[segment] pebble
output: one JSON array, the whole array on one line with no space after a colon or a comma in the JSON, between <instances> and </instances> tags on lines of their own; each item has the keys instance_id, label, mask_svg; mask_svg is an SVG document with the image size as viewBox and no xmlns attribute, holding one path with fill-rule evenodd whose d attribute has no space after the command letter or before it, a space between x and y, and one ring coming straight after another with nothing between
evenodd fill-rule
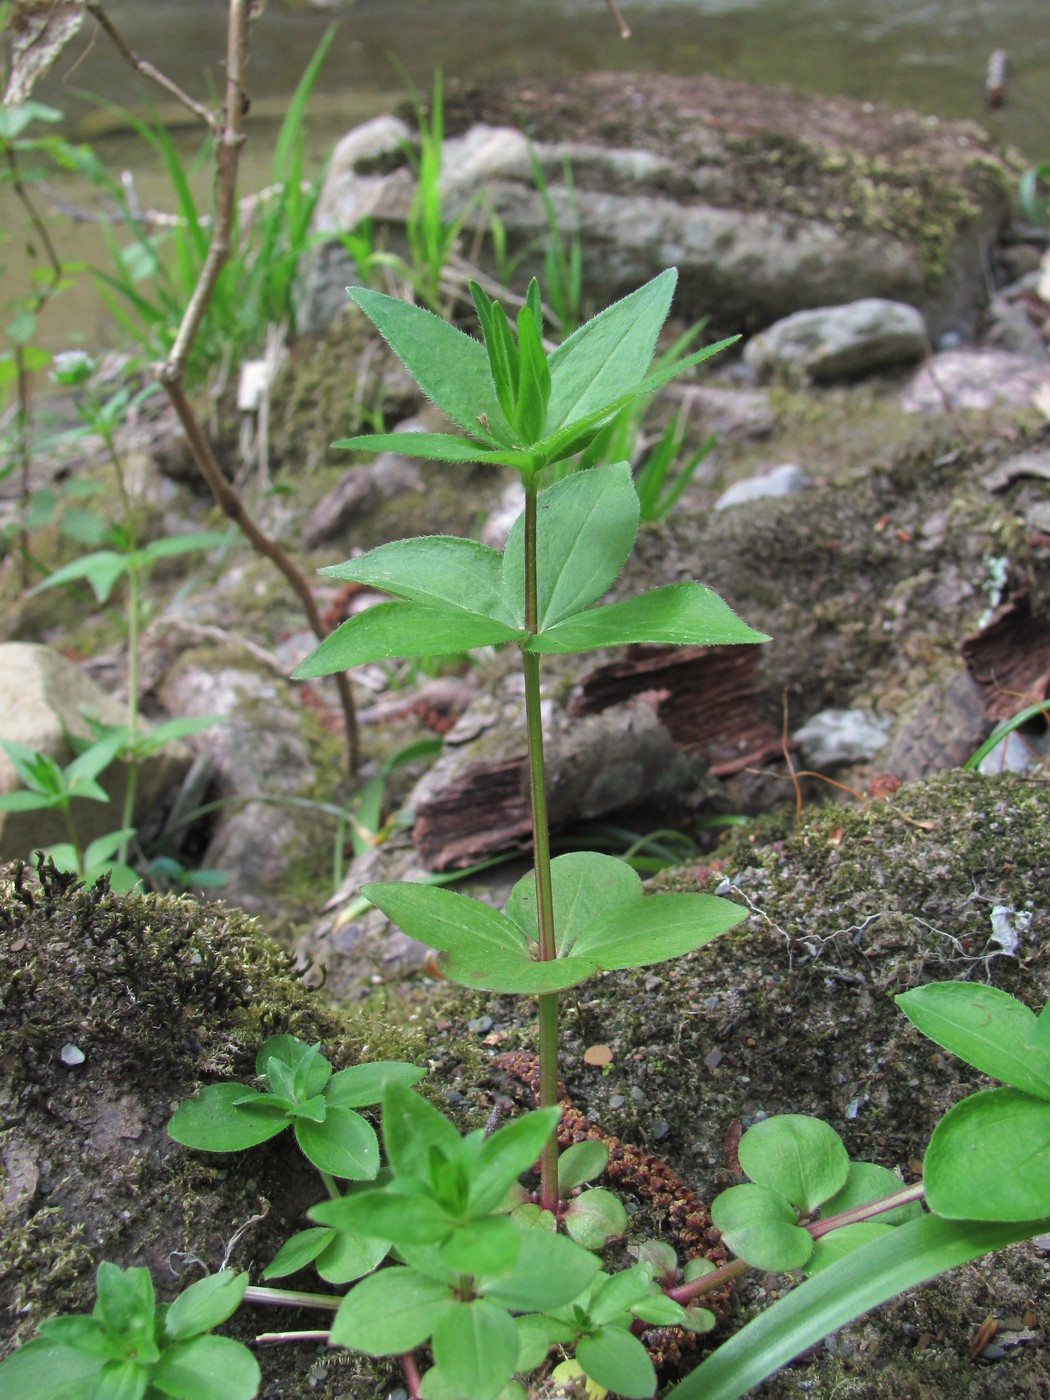
<instances>
[{"instance_id":1,"label":"pebble","mask_svg":"<svg viewBox=\"0 0 1050 1400\"><path fill-rule=\"evenodd\" d=\"M61 1048L60 1055L61 1062L68 1067L75 1067L84 1063L86 1058L84 1052L78 1047L72 1044L68 1043Z\"/></svg>"},{"instance_id":2,"label":"pebble","mask_svg":"<svg viewBox=\"0 0 1050 1400\"><path fill-rule=\"evenodd\" d=\"M493 1027L493 1019L485 1014L484 1016L469 1021L467 1028L470 1033L481 1034L488 1032Z\"/></svg>"},{"instance_id":3,"label":"pebble","mask_svg":"<svg viewBox=\"0 0 1050 1400\"><path fill-rule=\"evenodd\" d=\"M803 492L810 481L801 466L786 462L763 474L734 483L723 492L714 503L714 509L720 510L766 498L779 498L797 495Z\"/></svg>"}]
</instances>

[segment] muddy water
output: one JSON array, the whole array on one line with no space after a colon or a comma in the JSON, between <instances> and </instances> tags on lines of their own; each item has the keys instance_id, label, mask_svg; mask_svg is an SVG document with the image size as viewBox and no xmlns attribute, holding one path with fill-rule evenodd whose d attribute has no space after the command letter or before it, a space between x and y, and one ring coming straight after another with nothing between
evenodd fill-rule
<instances>
[{"instance_id":1,"label":"muddy water","mask_svg":"<svg viewBox=\"0 0 1050 1400\"><path fill-rule=\"evenodd\" d=\"M653 0L620 1L634 32L630 41L621 40L602 0L329 0L324 7L271 0L253 31L250 76L252 99L242 188L265 185L269 152L288 96L329 24L339 25L311 105L311 148L315 168L344 129L403 99L407 82L428 90L436 64L449 82L549 71L562 75L593 69L704 72L917 108L945 117L974 117L1035 160L1050 156L1050 36L1046 0ZM93 140L110 169L131 168L142 204L162 208L171 198L136 142L119 132L84 91L141 109L156 108L169 122L181 123L186 115L129 70L103 36L81 46L79 63L63 62L37 94L68 112L70 133ZM226 6L218 0L112 0L107 8L135 51L153 60L189 91L204 98L220 90ZM45 330L51 345L67 344L70 327L90 343L106 335L106 317L100 306L76 293L63 299ZM998 47L1011 54L1007 104L989 112L982 92L989 54ZM88 228L66 229L67 255L91 262L106 261L100 238ZM9 242L6 275L0 278L0 304L15 293L26 268ZM0 201L0 225L17 232L21 221L5 200ZM199 144L195 131L186 129L187 153ZM75 186L61 192L75 199Z\"/></svg>"}]
</instances>

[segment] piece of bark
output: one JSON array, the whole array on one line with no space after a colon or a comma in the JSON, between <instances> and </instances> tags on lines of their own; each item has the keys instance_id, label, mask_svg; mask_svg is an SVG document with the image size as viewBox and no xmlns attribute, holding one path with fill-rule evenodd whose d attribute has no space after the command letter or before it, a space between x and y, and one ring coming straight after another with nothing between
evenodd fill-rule
<instances>
[{"instance_id":1,"label":"piece of bark","mask_svg":"<svg viewBox=\"0 0 1050 1400\"><path fill-rule=\"evenodd\" d=\"M726 777L782 754L782 736L762 715L757 704L761 686L757 675L758 645L664 648L632 647L625 658L585 674L567 709L571 716L592 714L639 694L652 695L657 716L666 727L676 748L705 760L713 776Z\"/></svg>"}]
</instances>

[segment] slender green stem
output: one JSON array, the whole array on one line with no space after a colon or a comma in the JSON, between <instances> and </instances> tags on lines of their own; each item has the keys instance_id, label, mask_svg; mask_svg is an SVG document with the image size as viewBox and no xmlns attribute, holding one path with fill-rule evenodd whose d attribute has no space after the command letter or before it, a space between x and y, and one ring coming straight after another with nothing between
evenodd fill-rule
<instances>
[{"instance_id":1,"label":"slender green stem","mask_svg":"<svg viewBox=\"0 0 1050 1400\"><path fill-rule=\"evenodd\" d=\"M139 725L138 694L139 631L141 600L141 579L139 569L133 565L128 571L128 692L127 710L128 744L128 757L121 827L126 830L133 826L139 761L137 754L138 729ZM126 863L128 856L129 838L124 837L119 848L118 861Z\"/></svg>"},{"instance_id":2,"label":"slender green stem","mask_svg":"<svg viewBox=\"0 0 1050 1400\"><path fill-rule=\"evenodd\" d=\"M259 1286L249 1286L244 1292L244 1302L286 1307L312 1307L336 1312L343 1301L343 1296L336 1295L320 1294Z\"/></svg>"},{"instance_id":3,"label":"slender green stem","mask_svg":"<svg viewBox=\"0 0 1050 1400\"><path fill-rule=\"evenodd\" d=\"M539 662L538 654L523 650L526 718L539 950L540 960L552 960L557 956L554 920L550 849L544 767ZM540 1108L556 1105L558 1076L558 993L548 993L539 996ZM537 519L537 487L530 481L526 486L524 546L525 589L525 625L530 634L538 630L536 525ZM541 1156L541 1207L553 1211L558 1201L557 1172L558 1152L556 1134L552 1134Z\"/></svg>"},{"instance_id":4,"label":"slender green stem","mask_svg":"<svg viewBox=\"0 0 1050 1400\"><path fill-rule=\"evenodd\" d=\"M60 802L60 809L64 825L71 845L74 851L78 872L81 878L85 877L86 873L83 849L73 816L70 801Z\"/></svg>"},{"instance_id":5,"label":"slender green stem","mask_svg":"<svg viewBox=\"0 0 1050 1400\"><path fill-rule=\"evenodd\" d=\"M320 1174L322 1181L329 1196L333 1199L341 1199L342 1193L335 1180L331 1174L322 1170Z\"/></svg>"}]
</instances>

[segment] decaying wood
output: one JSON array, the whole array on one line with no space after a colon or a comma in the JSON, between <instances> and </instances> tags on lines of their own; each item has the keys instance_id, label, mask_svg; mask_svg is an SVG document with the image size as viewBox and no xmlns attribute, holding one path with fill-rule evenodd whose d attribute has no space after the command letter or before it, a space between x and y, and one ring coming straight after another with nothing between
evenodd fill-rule
<instances>
[{"instance_id":1,"label":"decaying wood","mask_svg":"<svg viewBox=\"0 0 1050 1400\"><path fill-rule=\"evenodd\" d=\"M568 708L570 716L592 714L636 695L647 694L653 697L657 717L666 727L677 749L704 760L713 776L726 777L762 763L782 752L782 736L759 712L757 698L761 688L757 673L759 646L737 646L664 648L634 647L623 660L599 668L584 676Z\"/></svg>"},{"instance_id":2,"label":"decaying wood","mask_svg":"<svg viewBox=\"0 0 1050 1400\"><path fill-rule=\"evenodd\" d=\"M996 722L1011 718L1029 705L1043 701L1050 695L1050 618L1033 615L1027 590L1016 594L1000 608L987 626L964 640L961 651L971 678L981 688L986 716Z\"/></svg>"}]
</instances>

